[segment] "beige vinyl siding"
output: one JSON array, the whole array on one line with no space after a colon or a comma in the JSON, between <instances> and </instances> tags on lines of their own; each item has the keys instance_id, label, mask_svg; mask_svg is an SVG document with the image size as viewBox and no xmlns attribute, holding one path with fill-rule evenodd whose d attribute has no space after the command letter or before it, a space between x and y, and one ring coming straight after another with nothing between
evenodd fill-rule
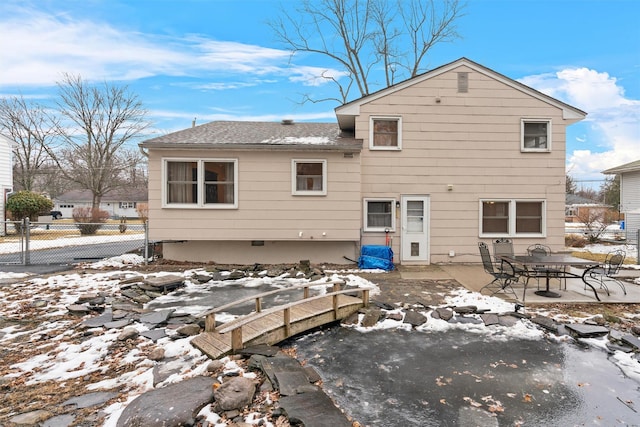
<instances>
[{"instance_id":1,"label":"beige vinyl siding","mask_svg":"<svg viewBox=\"0 0 640 427\"><path fill-rule=\"evenodd\" d=\"M224 151L151 150L149 161L149 209L150 237L155 240L205 240L218 241L293 240L358 241L360 224L360 188L359 155L344 159L343 154L334 152ZM162 207L162 158L227 159L238 159L238 209L179 208ZM327 195L299 196L292 195L291 175L292 159L327 159Z\"/></svg>"},{"instance_id":2,"label":"beige vinyl siding","mask_svg":"<svg viewBox=\"0 0 640 427\"><path fill-rule=\"evenodd\" d=\"M402 194L430 195L430 244L431 262L478 262L478 240L491 241L479 238L479 199L546 200L546 238L513 238L516 250L523 252L529 244L543 241L557 251L564 248L564 212L565 122L562 117L562 110L483 74L466 67L460 67L362 105L356 121L356 138L362 138L364 148L369 146L369 117L381 115L402 116L402 151L372 151L365 149L362 153L362 198L389 197L398 200ZM523 118L552 120L552 138L551 152L521 153L521 122ZM457 94L457 73L469 71L469 92ZM379 233L364 233L363 244L380 243L385 237ZM392 247L398 254L400 239L400 212ZM452 248L458 254L452 259L447 255ZM449 184L453 185L453 191L446 191Z\"/></svg>"}]
</instances>

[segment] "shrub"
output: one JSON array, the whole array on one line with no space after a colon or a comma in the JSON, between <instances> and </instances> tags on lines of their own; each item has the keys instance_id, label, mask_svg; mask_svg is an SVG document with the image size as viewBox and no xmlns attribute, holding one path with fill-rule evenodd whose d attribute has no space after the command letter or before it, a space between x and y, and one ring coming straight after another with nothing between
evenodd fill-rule
<instances>
[{"instance_id":1,"label":"shrub","mask_svg":"<svg viewBox=\"0 0 640 427\"><path fill-rule=\"evenodd\" d=\"M565 246L567 247L571 247L582 248L586 246L588 241L586 238L578 234L567 234L569 235L565 235Z\"/></svg>"},{"instance_id":2,"label":"shrub","mask_svg":"<svg viewBox=\"0 0 640 427\"><path fill-rule=\"evenodd\" d=\"M10 211L10 218L16 222L28 217L36 222L39 215L48 215L53 207L53 202L44 196L30 191L20 191L8 197L6 205L7 211Z\"/></svg>"},{"instance_id":3,"label":"shrub","mask_svg":"<svg viewBox=\"0 0 640 427\"><path fill-rule=\"evenodd\" d=\"M144 222L146 222L148 218L148 204L146 203L137 203L136 208L137 213L139 218Z\"/></svg>"},{"instance_id":4,"label":"shrub","mask_svg":"<svg viewBox=\"0 0 640 427\"><path fill-rule=\"evenodd\" d=\"M96 233L109 218L109 212L102 210L89 207L79 207L73 209L72 217L77 227L82 235L92 235Z\"/></svg>"}]
</instances>

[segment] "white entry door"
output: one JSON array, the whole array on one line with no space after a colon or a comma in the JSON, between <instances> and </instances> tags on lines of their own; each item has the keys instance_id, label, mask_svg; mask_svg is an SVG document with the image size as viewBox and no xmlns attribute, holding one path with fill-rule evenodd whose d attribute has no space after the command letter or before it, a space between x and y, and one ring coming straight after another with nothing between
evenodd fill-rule
<instances>
[{"instance_id":1,"label":"white entry door","mask_svg":"<svg viewBox=\"0 0 640 427\"><path fill-rule=\"evenodd\" d=\"M401 196L402 204L402 210L401 261L428 261L429 257L429 243L428 239L429 233L429 196L423 195L419 196Z\"/></svg>"}]
</instances>

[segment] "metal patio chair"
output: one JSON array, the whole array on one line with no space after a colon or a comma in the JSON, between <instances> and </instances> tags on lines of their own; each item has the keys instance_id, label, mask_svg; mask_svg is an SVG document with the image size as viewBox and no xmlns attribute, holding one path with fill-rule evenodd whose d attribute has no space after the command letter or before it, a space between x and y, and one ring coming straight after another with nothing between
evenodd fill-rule
<instances>
[{"instance_id":1,"label":"metal patio chair","mask_svg":"<svg viewBox=\"0 0 640 427\"><path fill-rule=\"evenodd\" d=\"M622 264L626 256L626 252L622 250L617 250L607 254L603 266L589 270L588 278L584 278L588 281L594 282L600 286L600 288L605 290L608 296L610 293L606 283L607 282L613 282L619 285L623 291L624 295L626 295L626 289L622 281L615 277L618 273Z\"/></svg>"},{"instance_id":2,"label":"metal patio chair","mask_svg":"<svg viewBox=\"0 0 640 427\"><path fill-rule=\"evenodd\" d=\"M500 264L503 260L502 256L513 257L514 255L513 243L511 239L500 238L492 241L495 262ZM520 266L516 264L512 264L515 274L517 277L517 282L521 279L525 280L524 284L527 285L530 277L528 270L524 267Z\"/></svg>"},{"instance_id":3,"label":"metal patio chair","mask_svg":"<svg viewBox=\"0 0 640 427\"><path fill-rule=\"evenodd\" d=\"M479 242L479 248L484 270L493 277L492 281L480 289L480 294L485 290L491 291L490 296L492 296L500 291L513 293L514 296L517 300L517 296L511 284L518 281L516 280L518 279L513 266L510 262L503 260L499 263L494 263L490 254L488 246L483 242Z\"/></svg>"}]
</instances>

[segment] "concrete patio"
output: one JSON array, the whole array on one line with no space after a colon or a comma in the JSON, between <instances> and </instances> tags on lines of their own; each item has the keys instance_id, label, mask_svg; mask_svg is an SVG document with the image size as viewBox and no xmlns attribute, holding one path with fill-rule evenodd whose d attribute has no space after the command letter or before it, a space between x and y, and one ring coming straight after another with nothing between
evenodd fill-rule
<instances>
[{"instance_id":1,"label":"concrete patio","mask_svg":"<svg viewBox=\"0 0 640 427\"><path fill-rule=\"evenodd\" d=\"M492 277L484 271L481 264L450 264L446 265L431 265L427 267L420 267L400 266L398 272L401 278L405 279L436 280L442 280L453 279L471 291L478 291L485 285L491 281ZM525 302L538 304L577 303L598 303L591 288L585 288L584 284L580 278L566 279L566 291L564 287L564 280L561 289L558 279L550 279L550 290L560 294L560 298L551 298L534 294L538 289L537 279L531 279L527 287ZM610 295L596 286L601 303L640 303L640 285L632 283L632 281L623 281L627 292L626 296L617 284L609 282L608 286ZM640 277L640 269L625 269L620 272L620 278L636 279ZM524 287L522 283L513 285L519 300L523 300ZM513 299L513 294L501 292L495 295L509 299ZM575 274L582 274L579 269L571 269ZM545 287L544 279L540 283L540 289Z\"/></svg>"}]
</instances>

